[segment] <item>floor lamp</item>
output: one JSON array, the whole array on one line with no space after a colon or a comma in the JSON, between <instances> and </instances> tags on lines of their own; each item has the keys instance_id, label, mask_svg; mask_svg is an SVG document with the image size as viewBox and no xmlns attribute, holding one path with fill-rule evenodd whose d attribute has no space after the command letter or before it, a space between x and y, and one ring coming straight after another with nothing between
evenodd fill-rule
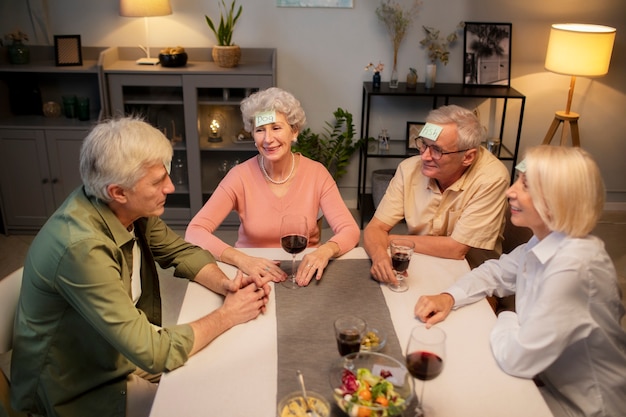
<instances>
[{"instance_id":1,"label":"floor lamp","mask_svg":"<svg viewBox=\"0 0 626 417\"><path fill-rule=\"evenodd\" d=\"M159 63L159 59L150 57L149 36L149 32L148 17L159 16L163 16L173 14L169 0L120 0L120 15L126 17L144 17L144 22L146 39L146 46L144 47L140 45L138 46L146 53L146 57L136 60L137 64L148 65L155 65Z\"/></svg>"},{"instance_id":2,"label":"floor lamp","mask_svg":"<svg viewBox=\"0 0 626 417\"><path fill-rule=\"evenodd\" d=\"M575 83L577 76L595 77L604 76L608 71L616 32L615 28L605 26L585 24L554 24L551 28L545 63L545 69L555 73L571 76L567 102L565 111L556 111L554 119L544 139L543 144L550 144L559 126L563 123L560 146L564 145L566 141L566 125L569 125L572 136L572 146L580 146L580 140L578 126L579 113L570 112Z\"/></svg>"}]
</instances>

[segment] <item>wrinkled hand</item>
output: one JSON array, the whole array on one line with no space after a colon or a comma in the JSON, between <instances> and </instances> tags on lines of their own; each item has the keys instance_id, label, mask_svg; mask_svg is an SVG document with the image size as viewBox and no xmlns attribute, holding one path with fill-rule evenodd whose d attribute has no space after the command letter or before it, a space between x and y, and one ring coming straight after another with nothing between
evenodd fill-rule
<instances>
[{"instance_id":1,"label":"wrinkled hand","mask_svg":"<svg viewBox=\"0 0 626 417\"><path fill-rule=\"evenodd\" d=\"M275 282L279 282L283 281L287 278L287 274L280 268L280 262L257 257L247 257L244 263L240 264L240 269L246 274L253 279L257 286L260 287L271 281Z\"/></svg>"},{"instance_id":2,"label":"wrinkled hand","mask_svg":"<svg viewBox=\"0 0 626 417\"><path fill-rule=\"evenodd\" d=\"M312 279L314 278L319 281L322 277L323 273L329 262L330 258L324 250L319 248L305 255L299 265L296 275L296 281L299 286L307 286Z\"/></svg>"},{"instance_id":3,"label":"wrinkled hand","mask_svg":"<svg viewBox=\"0 0 626 417\"><path fill-rule=\"evenodd\" d=\"M269 300L269 293L270 289L267 284L263 287L257 287L255 283L244 279L240 270L232 281L231 289L226 294L222 308L227 317L234 325L244 323L256 318L260 314L266 311L266 305Z\"/></svg>"},{"instance_id":4,"label":"wrinkled hand","mask_svg":"<svg viewBox=\"0 0 626 417\"><path fill-rule=\"evenodd\" d=\"M379 282L387 284L397 285L396 275L392 267L391 257L387 255L383 255L376 259L372 259L372 265L370 271L373 278ZM405 271L404 274L406 276L409 274Z\"/></svg>"},{"instance_id":5,"label":"wrinkled hand","mask_svg":"<svg viewBox=\"0 0 626 417\"><path fill-rule=\"evenodd\" d=\"M415 316L425 323L427 328L429 328L433 325L444 320L449 314L454 304L454 299L449 293L442 293L442 294L427 296L420 296L415 306L414 311Z\"/></svg>"}]
</instances>

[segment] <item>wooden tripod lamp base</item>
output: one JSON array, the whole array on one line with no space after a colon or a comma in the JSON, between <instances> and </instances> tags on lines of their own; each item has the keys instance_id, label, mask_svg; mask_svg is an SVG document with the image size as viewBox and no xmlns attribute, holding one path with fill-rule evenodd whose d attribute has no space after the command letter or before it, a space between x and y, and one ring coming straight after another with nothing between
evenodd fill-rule
<instances>
[{"instance_id":1,"label":"wooden tripod lamp base","mask_svg":"<svg viewBox=\"0 0 626 417\"><path fill-rule=\"evenodd\" d=\"M572 145L580 148L580 141L578 125L578 120L580 116L578 113L561 111L556 111L554 119L543 141L543 145L550 144L559 126L563 124L561 135L560 145L564 146L567 140L566 134L567 130L565 124L569 125L572 137Z\"/></svg>"}]
</instances>

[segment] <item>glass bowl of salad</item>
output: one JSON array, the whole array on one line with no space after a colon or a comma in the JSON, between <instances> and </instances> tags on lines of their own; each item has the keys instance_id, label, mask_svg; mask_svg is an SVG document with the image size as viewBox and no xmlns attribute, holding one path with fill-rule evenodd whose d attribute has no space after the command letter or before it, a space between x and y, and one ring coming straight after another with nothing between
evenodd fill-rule
<instances>
[{"instance_id":1,"label":"glass bowl of salad","mask_svg":"<svg viewBox=\"0 0 626 417\"><path fill-rule=\"evenodd\" d=\"M362 351L344 356L332 365L329 376L334 399L339 408L352 417L377 417L400 416L414 399L413 379L403 363L390 356L375 352Z\"/></svg>"}]
</instances>

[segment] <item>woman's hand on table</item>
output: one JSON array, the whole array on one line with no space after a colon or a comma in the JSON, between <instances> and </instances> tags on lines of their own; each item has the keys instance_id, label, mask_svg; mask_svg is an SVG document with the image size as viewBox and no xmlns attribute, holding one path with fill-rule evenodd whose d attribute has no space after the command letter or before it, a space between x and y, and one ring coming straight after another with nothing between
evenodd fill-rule
<instances>
[{"instance_id":1,"label":"woman's hand on table","mask_svg":"<svg viewBox=\"0 0 626 417\"><path fill-rule=\"evenodd\" d=\"M420 296L415 306L414 311L415 316L425 323L427 328L428 328L435 324L444 320L448 316L454 305L454 299L450 293L443 293L442 294L434 295Z\"/></svg>"},{"instance_id":2,"label":"woman's hand on table","mask_svg":"<svg viewBox=\"0 0 626 417\"><path fill-rule=\"evenodd\" d=\"M299 286L307 286L313 278L319 281L322 277L324 270L327 266L330 259L340 250L337 244L333 242L328 242L313 251L305 255L299 265L296 275L296 281Z\"/></svg>"}]
</instances>

